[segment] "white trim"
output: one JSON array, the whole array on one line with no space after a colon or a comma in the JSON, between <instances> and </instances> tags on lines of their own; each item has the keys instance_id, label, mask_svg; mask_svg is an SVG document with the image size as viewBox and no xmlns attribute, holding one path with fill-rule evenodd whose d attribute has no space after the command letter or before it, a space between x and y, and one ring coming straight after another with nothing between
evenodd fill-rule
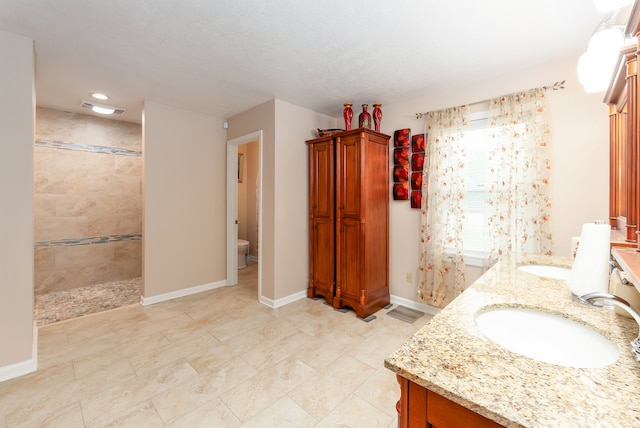
<instances>
[{"instance_id":1,"label":"white trim","mask_svg":"<svg viewBox=\"0 0 640 428\"><path fill-rule=\"evenodd\" d=\"M201 285L178 290L146 298L143 296L140 297L140 303L142 306L146 306L174 299L191 295L210 290L222 287L227 285L227 281L219 281Z\"/></svg>"},{"instance_id":2,"label":"white trim","mask_svg":"<svg viewBox=\"0 0 640 428\"><path fill-rule=\"evenodd\" d=\"M301 300L307 297L307 290L303 290L301 291L277 300L275 302L275 308L278 308L293 302Z\"/></svg>"},{"instance_id":3,"label":"white trim","mask_svg":"<svg viewBox=\"0 0 640 428\"><path fill-rule=\"evenodd\" d=\"M304 290L274 301L274 300L261 296L259 298L259 302L273 309L277 309L278 308L286 305L303 299L307 297L307 292L308 291Z\"/></svg>"},{"instance_id":4,"label":"white trim","mask_svg":"<svg viewBox=\"0 0 640 428\"><path fill-rule=\"evenodd\" d=\"M227 281L228 285L236 285L238 280L237 275L238 254L237 253L237 197L237 160L238 148L237 144L233 144L230 142L227 143L227 193L226 197L227 213Z\"/></svg>"},{"instance_id":5,"label":"white trim","mask_svg":"<svg viewBox=\"0 0 640 428\"><path fill-rule=\"evenodd\" d=\"M227 209L227 285L236 285L238 281L237 276L237 228L236 224L237 216L237 162L238 146L256 141L259 143L259 165L258 200L259 204L258 211L258 255L262 254L262 246L263 242L262 235L263 230L262 221L263 151L263 131L259 130L227 141L227 193L226 197ZM258 264L258 296L262 296L262 263L257 260Z\"/></svg>"},{"instance_id":6,"label":"white trim","mask_svg":"<svg viewBox=\"0 0 640 428\"><path fill-rule=\"evenodd\" d=\"M486 270L489 266L489 253L484 251L479 250L475 250L463 249L462 253L464 260L465 266L478 267L484 268ZM445 247L445 252L450 258L451 256L451 261L455 260L455 252L453 248L449 247Z\"/></svg>"},{"instance_id":7,"label":"white trim","mask_svg":"<svg viewBox=\"0 0 640 428\"><path fill-rule=\"evenodd\" d=\"M391 295L390 300L391 304L400 305L432 315L437 315L441 309L427 305L401 297ZM283 306L305 298L307 297L307 291L304 290L274 301L274 300L259 296L259 302L273 309L276 309Z\"/></svg>"},{"instance_id":8,"label":"white trim","mask_svg":"<svg viewBox=\"0 0 640 428\"><path fill-rule=\"evenodd\" d=\"M432 315L437 315L441 309L427 305L412 300L392 295L390 297L391 304L395 304L400 305Z\"/></svg>"},{"instance_id":9,"label":"white trim","mask_svg":"<svg viewBox=\"0 0 640 428\"><path fill-rule=\"evenodd\" d=\"M33 327L33 334L32 355L31 359L21 362L2 367L0 367L0 382L1 382L15 378L37 371L37 360L38 338L38 330L36 322L34 320Z\"/></svg>"},{"instance_id":10,"label":"white trim","mask_svg":"<svg viewBox=\"0 0 640 428\"><path fill-rule=\"evenodd\" d=\"M489 254L483 251L467 250L463 250L463 254L465 265L468 266L486 268L488 267L489 259Z\"/></svg>"},{"instance_id":11,"label":"white trim","mask_svg":"<svg viewBox=\"0 0 640 428\"><path fill-rule=\"evenodd\" d=\"M276 308L275 303L273 300L259 295L258 298L259 303L260 303L272 309L274 309Z\"/></svg>"}]
</instances>

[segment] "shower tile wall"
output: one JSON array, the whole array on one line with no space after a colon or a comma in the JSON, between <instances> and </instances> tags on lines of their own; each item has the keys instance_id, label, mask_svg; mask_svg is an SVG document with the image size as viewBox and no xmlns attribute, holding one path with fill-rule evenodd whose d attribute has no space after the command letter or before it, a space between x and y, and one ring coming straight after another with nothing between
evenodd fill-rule
<instances>
[{"instance_id":1,"label":"shower tile wall","mask_svg":"<svg viewBox=\"0 0 640 428\"><path fill-rule=\"evenodd\" d=\"M36 114L36 139L34 149L34 213L35 295L113 281L140 277L142 265L141 257L142 169L142 135L141 125L38 107Z\"/></svg>"}]
</instances>

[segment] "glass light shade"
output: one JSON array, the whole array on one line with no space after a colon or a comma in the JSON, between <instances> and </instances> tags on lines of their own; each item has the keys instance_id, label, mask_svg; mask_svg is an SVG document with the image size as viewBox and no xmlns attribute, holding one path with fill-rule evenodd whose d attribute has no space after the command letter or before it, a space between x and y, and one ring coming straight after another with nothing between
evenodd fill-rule
<instances>
[{"instance_id":1,"label":"glass light shade","mask_svg":"<svg viewBox=\"0 0 640 428\"><path fill-rule=\"evenodd\" d=\"M597 53L598 56L611 55L617 57L618 53L624 42L624 38L621 31L615 28L607 28L596 33L590 38L587 51Z\"/></svg>"},{"instance_id":2,"label":"glass light shade","mask_svg":"<svg viewBox=\"0 0 640 428\"><path fill-rule=\"evenodd\" d=\"M584 88L587 93L594 93L601 92L606 90L610 82L615 64L610 61L603 60L603 59L593 52L588 51L580 56L577 68L579 81L583 84Z\"/></svg>"},{"instance_id":3,"label":"glass light shade","mask_svg":"<svg viewBox=\"0 0 640 428\"><path fill-rule=\"evenodd\" d=\"M110 98L106 95L101 93L92 93L91 96L96 99L105 100L109 99Z\"/></svg>"},{"instance_id":4,"label":"glass light shade","mask_svg":"<svg viewBox=\"0 0 640 428\"><path fill-rule=\"evenodd\" d=\"M115 109L102 107L98 106L94 106L93 105L92 110L97 113L109 115L114 113Z\"/></svg>"},{"instance_id":5,"label":"glass light shade","mask_svg":"<svg viewBox=\"0 0 640 428\"><path fill-rule=\"evenodd\" d=\"M612 11L617 10L632 3L635 0L594 0L594 4L596 8L600 12L608 12Z\"/></svg>"}]
</instances>

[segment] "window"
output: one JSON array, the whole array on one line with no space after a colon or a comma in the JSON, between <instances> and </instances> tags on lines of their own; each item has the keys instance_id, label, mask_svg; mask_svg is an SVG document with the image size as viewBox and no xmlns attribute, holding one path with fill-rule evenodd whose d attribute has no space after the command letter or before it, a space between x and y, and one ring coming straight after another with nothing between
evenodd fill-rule
<instances>
[{"instance_id":1,"label":"window","mask_svg":"<svg viewBox=\"0 0 640 428\"><path fill-rule=\"evenodd\" d=\"M487 128L465 132L461 141L467 155L464 170L464 180L465 186L463 208L465 217L462 222L463 228L462 242L465 253L470 252L479 255L488 251L487 242L484 238L487 223L486 212L486 195L488 183L489 159L489 153L495 144L491 139L487 138Z\"/></svg>"}]
</instances>

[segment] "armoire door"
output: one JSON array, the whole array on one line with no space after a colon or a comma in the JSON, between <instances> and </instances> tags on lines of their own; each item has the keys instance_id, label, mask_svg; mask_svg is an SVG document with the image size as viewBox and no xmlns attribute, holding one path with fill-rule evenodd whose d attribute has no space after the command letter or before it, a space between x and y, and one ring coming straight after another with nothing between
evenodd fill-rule
<instances>
[{"instance_id":1,"label":"armoire door","mask_svg":"<svg viewBox=\"0 0 640 428\"><path fill-rule=\"evenodd\" d=\"M361 251L362 242L360 221L349 218L343 218L340 224L340 228L338 232L338 256L336 284L340 286L340 302L335 302L341 305L346 302L352 302L349 306L353 306L353 302L358 302L360 299L362 276L361 271L362 256Z\"/></svg>"},{"instance_id":2,"label":"armoire door","mask_svg":"<svg viewBox=\"0 0 640 428\"><path fill-rule=\"evenodd\" d=\"M312 236L311 238L313 258L312 267L312 283L309 292L310 297L314 297L320 295L325 297L327 303L332 304L334 292L335 264L335 224L331 219L323 218L314 219L311 232Z\"/></svg>"},{"instance_id":3,"label":"armoire door","mask_svg":"<svg viewBox=\"0 0 640 428\"><path fill-rule=\"evenodd\" d=\"M337 169L336 173L338 178L337 185L338 187L337 192L338 216L343 217L359 218L361 211L361 162L360 143L361 139L360 134L356 134L338 138L337 143Z\"/></svg>"},{"instance_id":4,"label":"armoire door","mask_svg":"<svg viewBox=\"0 0 640 428\"><path fill-rule=\"evenodd\" d=\"M309 237L310 251L310 275L308 293L308 297L324 296L328 303L332 304L333 300L335 280L335 207L335 158L333 139L325 139L310 144L310 190L309 197L310 233Z\"/></svg>"},{"instance_id":5,"label":"armoire door","mask_svg":"<svg viewBox=\"0 0 640 428\"><path fill-rule=\"evenodd\" d=\"M310 182L310 194L311 210L310 215L314 218L334 218L334 210L335 206L334 197L334 149L333 139L311 145L310 160L311 173Z\"/></svg>"},{"instance_id":6,"label":"armoire door","mask_svg":"<svg viewBox=\"0 0 640 428\"><path fill-rule=\"evenodd\" d=\"M362 155L360 151L362 138L360 133L353 134L338 137L336 143L336 188L337 220L336 243L337 247L336 264L336 287L340 287L336 292L336 299L334 303L334 307L350 306L356 308L360 300L362 277L362 242L361 213L361 159Z\"/></svg>"}]
</instances>

